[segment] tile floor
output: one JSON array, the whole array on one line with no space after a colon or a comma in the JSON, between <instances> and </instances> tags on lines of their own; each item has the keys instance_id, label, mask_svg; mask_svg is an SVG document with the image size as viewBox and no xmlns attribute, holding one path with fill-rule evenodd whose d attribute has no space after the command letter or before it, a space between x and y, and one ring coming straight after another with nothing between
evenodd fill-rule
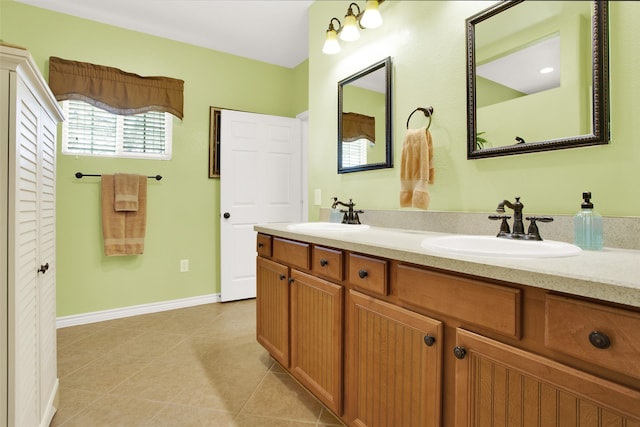
<instances>
[{"instance_id":1,"label":"tile floor","mask_svg":"<svg viewBox=\"0 0 640 427\"><path fill-rule=\"evenodd\" d=\"M270 426L343 426L339 421L274 361L255 340L255 299L237 302L212 304L59 329L58 334L58 375L60 379L60 406L51 425L58 427L137 427Z\"/></svg>"}]
</instances>

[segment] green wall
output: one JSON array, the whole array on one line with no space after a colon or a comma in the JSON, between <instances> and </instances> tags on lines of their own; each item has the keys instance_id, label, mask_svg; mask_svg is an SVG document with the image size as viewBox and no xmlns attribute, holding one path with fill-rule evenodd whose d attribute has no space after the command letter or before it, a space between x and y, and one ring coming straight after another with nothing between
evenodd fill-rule
<instances>
[{"instance_id":1,"label":"green wall","mask_svg":"<svg viewBox=\"0 0 640 427\"><path fill-rule=\"evenodd\" d=\"M342 44L342 52L333 56L321 54L323 38L330 19L345 13L347 5L345 1L316 1L310 9L309 96L309 156L310 160L309 193L321 188L323 195L335 195L343 199L352 198L365 213L361 219L366 222L366 209L399 209L399 168L337 175L336 171L335 132L337 117L337 82L346 77L388 56L393 58L393 122L394 164L398 166L407 117L416 107L432 105L435 109L431 127L434 143L435 183L430 186L431 202L429 209L435 211L492 212L500 200L520 195L528 213L572 214L579 208L582 191L593 191L595 209L608 216L640 216L640 122L637 118L640 108L640 38L634 28L640 17L640 2L610 2L611 143L607 145L477 160L466 160L466 18L495 3L490 1L388 1L379 6L385 22L381 28L362 31L360 41ZM426 125L427 121L414 115L411 123L413 127ZM319 206L310 206L310 219L319 217ZM325 197L323 207L329 206L329 199Z\"/></svg>"},{"instance_id":2,"label":"green wall","mask_svg":"<svg viewBox=\"0 0 640 427\"><path fill-rule=\"evenodd\" d=\"M48 74L48 57L53 56L111 66L142 75L162 75L185 80L183 121L174 118L173 155L170 161L92 158L63 155L58 150L57 173L57 276L58 316L69 315L218 293L220 288L219 259L219 179L208 179L208 142L209 106L214 106L291 117L307 109L307 62L292 70L85 20L5 0L0 0L0 39L28 48L46 78ZM99 178L76 179L73 175L76 171L91 173L125 172L164 176L161 182L150 181L148 191L148 216L145 253L141 256L103 257L100 217ZM179 273L179 259L189 259L190 272Z\"/></svg>"},{"instance_id":3,"label":"green wall","mask_svg":"<svg viewBox=\"0 0 640 427\"><path fill-rule=\"evenodd\" d=\"M430 210L492 212L498 201L520 195L530 213L569 214L577 210L582 190L592 190L596 207L605 216L640 216L640 121L636 118L640 109L640 39L633 29L640 20L640 2L610 2L611 140L609 145L470 161L466 159L466 52L464 19L494 3L490 1L388 1L380 5L384 20L382 28L363 31L359 41L344 45L341 53L332 57L321 53L323 38L330 18L345 14L347 1L315 1L310 10L310 58L292 70L34 8L7 0L0 0L0 40L28 47L46 78L49 55L113 66L144 75L164 75L185 80L185 120L175 120L172 161L117 160L58 155L58 250L57 254L58 316L219 293L219 181L207 178L209 105L292 117L309 109L309 194L320 188L323 194L355 199L361 209L399 209L399 168L344 174L336 174L337 82L386 57L393 59L393 132L395 165L399 164L405 121L415 107L431 105L436 109L430 129L434 137L436 179L432 186ZM75 171L90 173L129 172L164 175L162 182L150 182L146 253L137 257L105 258L102 254L99 217L99 182L95 179L75 180ZM179 274L179 259L189 258L191 271ZM413 115L412 126L426 125L426 119ZM310 205L310 219L318 218L319 207ZM327 195L322 206L330 205Z\"/></svg>"}]
</instances>

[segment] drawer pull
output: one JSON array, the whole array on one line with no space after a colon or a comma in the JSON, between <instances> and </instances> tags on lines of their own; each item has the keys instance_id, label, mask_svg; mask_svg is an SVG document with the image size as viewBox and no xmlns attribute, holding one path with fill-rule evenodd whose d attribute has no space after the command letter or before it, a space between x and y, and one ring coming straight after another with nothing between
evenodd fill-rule
<instances>
[{"instance_id":1,"label":"drawer pull","mask_svg":"<svg viewBox=\"0 0 640 427\"><path fill-rule=\"evenodd\" d=\"M322 259L320 260L320 264L323 268L324 267L328 264L328 260L324 259Z\"/></svg>"},{"instance_id":2,"label":"drawer pull","mask_svg":"<svg viewBox=\"0 0 640 427\"><path fill-rule=\"evenodd\" d=\"M425 335L424 337L424 341L426 345L430 347L433 346L436 340L434 336L429 335Z\"/></svg>"},{"instance_id":3,"label":"drawer pull","mask_svg":"<svg viewBox=\"0 0 640 427\"><path fill-rule=\"evenodd\" d=\"M362 270L359 270L358 274L361 279L362 279L366 278L368 274L366 270L360 269Z\"/></svg>"},{"instance_id":4,"label":"drawer pull","mask_svg":"<svg viewBox=\"0 0 640 427\"><path fill-rule=\"evenodd\" d=\"M286 276L281 274L280 276L279 274L279 279L282 280L283 280L287 277Z\"/></svg>"},{"instance_id":5,"label":"drawer pull","mask_svg":"<svg viewBox=\"0 0 640 427\"><path fill-rule=\"evenodd\" d=\"M609 337L605 334L598 331L594 331L589 334L589 340L591 344L595 347L599 349L606 349L610 347L611 343Z\"/></svg>"},{"instance_id":6,"label":"drawer pull","mask_svg":"<svg viewBox=\"0 0 640 427\"><path fill-rule=\"evenodd\" d=\"M464 359L466 355L466 349L463 347L459 346L455 346L453 350L454 356L458 359Z\"/></svg>"}]
</instances>

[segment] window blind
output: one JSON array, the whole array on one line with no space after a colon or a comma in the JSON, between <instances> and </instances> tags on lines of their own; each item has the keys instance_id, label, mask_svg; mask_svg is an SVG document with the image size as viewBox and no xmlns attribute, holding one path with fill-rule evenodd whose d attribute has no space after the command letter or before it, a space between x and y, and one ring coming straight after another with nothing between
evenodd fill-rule
<instances>
[{"instance_id":1,"label":"window blind","mask_svg":"<svg viewBox=\"0 0 640 427\"><path fill-rule=\"evenodd\" d=\"M128 116L117 115L81 101L75 100L67 100L62 103L67 119L63 124L62 131L63 154L77 154L125 157L140 157L162 159L170 158L171 152L172 119L168 113L150 112Z\"/></svg>"}]
</instances>

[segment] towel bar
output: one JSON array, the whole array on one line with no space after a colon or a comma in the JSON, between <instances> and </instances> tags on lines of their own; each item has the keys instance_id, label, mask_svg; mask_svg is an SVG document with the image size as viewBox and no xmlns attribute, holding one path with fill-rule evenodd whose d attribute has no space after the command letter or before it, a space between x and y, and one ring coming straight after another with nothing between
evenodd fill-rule
<instances>
[{"instance_id":1,"label":"towel bar","mask_svg":"<svg viewBox=\"0 0 640 427\"><path fill-rule=\"evenodd\" d=\"M103 175L99 174L85 174L81 172L76 172L75 175L76 178L80 179L86 176L96 177L100 177ZM163 177L160 175L156 175L154 176L147 176L147 178L151 179L155 179L158 181L160 181Z\"/></svg>"},{"instance_id":2,"label":"towel bar","mask_svg":"<svg viewBox=\"0 0 640 427\"><path fill-rule=\"evenodd\" d=\"M422 111L424 113L425 117L429 117L429 122L427 126L426 130L428 130L431 124L432 116L434 109L431 105L426 107L419 107L412 111L407 120L406 128L409 129L409 123L411 118L414 113L418 111Z\"/></svg>"}]
</instances>

